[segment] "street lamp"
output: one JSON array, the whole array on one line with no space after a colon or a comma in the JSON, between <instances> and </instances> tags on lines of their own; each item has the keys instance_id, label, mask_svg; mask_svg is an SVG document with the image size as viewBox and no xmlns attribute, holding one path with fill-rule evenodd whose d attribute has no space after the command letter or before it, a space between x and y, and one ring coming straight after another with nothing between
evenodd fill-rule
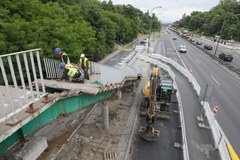
<instances>
[{"instance_id":1,"label":"street lamp","mask_svg":"<svg viewBox=\"0 0 240 160\"><path fill-rule=\"evenodd\" d=\"M217 45L214 52L214 56L216 56L216 54L220 41L222 34L224 28L225 22L227 19L229 7L227 7L226 10L226 12L223 23L222 24L219 37L217 44Z\"/></svg>"},{"instance_id":2,"label":"street lamp","mask_svg":"<svg viewBox=\"0 0 240 160\"><path fill-rule=\"evenodd\" d=\"M148 47L148 54L149 52L150 43L151 29L151 19L150 21L149 34ZM152 17L152 12L153 10L158 8L162 8L162 6L157 6L153 8L152 8L150 12L150 16Z\"/></svg>"},{"instance_id":3,"label":"street lamp","mask_svg":"<svg viewBox=\"0 0 240 160\"><path fill-rule=\"evenodd\" d=\"M224 27L227 16L225 14L224 20L221 27L219 38L217 44L217 45L214 52L214 56L216 56L216 54L220 41Z\"/></svg>"}]
</instances>

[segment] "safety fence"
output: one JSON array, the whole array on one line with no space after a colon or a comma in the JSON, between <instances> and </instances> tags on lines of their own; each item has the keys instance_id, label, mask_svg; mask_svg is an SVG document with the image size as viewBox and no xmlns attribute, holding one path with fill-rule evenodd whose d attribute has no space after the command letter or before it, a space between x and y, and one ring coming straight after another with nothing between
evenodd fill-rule
<instances>
[{"instance_id":1,"label":"safety fence","mask_svg":"<svg viewBox=\"0 0 240 160\"><path fill-rule=\"evenodd\" d=\"M59 61L52 59L47 58L43 58L45 69L46 74L46 78L51 79L56 79L56 78L60 79L62 77L63 71L60 67L60 65Z\"/></svg>"},{"instance_id":2,"label":"safety fence","mask_svg":"<svg viewBox=\"0 0 240 160\"><path fill-rule=\"evenodd\" d=\"M129 65L125 65L122 69L116 68L102 64L93 62L90 62L90 67L91 65L89 72L92 74L99 74L100 76L99 82L100 80L102 84L117 83L118 83L122 82L124 78L129 77L137 77L140 73L141 75L141 71L131 67ZM46 78L50 78L54 79L61 78L63 73L63 71L59 66L59 61L54 60L52 59L44 58L44 62L46 73ZM78 65L74 64L72 64L76 66Z\"/></svg>"},{"instance_id":3,"label":"safety fence","mask_svg":"<svg viewBox=\"0 0 240 160\"><path fill-rule=\"evenodd\" d=\"M0 83L4 85L0 85L0 122L4 121L8 118L13 117L14 119L15 114L21 111L26 108L32 103L39 100L40 96L44 94L45 90L43 80L43 76L40 58L40 49L34 49L30 50L18 52L2 55L0 55L0 68L1 66ZM37 82L38 77L41 79L41 89Z\"/></svg>"},{"instance_id":4,"label":"safety fence","mask_svg":"<svg viewBox=\"0 0 240 160\"><path fill-rule=\"evenodd\" d=\"M208 102L203 102L205 103L202 103L204 111L205 112L211 129L216 149L219 149L220 156L222 160L230 160L231 158L228 150L227 145L230 145L228 140L217 121L213 115ZM165 62L170 64L174 67L186 77L187 77L192 84L194 89L197 93L198 97L200 94L201 88L197 81L191 73L186 69L181 66L173 60L169 58L163 56L159 54L151 54L151 57L154 58L159 59Z\"/></svg>"}]
</instances>

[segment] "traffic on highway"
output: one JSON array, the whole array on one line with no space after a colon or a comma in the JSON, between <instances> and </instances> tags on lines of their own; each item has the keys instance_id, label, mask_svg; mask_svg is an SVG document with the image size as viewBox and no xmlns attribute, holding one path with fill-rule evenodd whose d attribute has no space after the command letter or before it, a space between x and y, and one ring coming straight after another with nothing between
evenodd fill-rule
<instances>
[{"instance_id":1,"label":"traffic on highway","mask_svg":"<svg viewBox=\"0 0 240 160\"><path fill-rule=\"evenodd\" d=\"M158 43L164 43L166 49L166 43L168 43L168 46L175 48L175 53L179 55L179 60L175 61L182 65L190 71L197 80L200 85L204 88L204 86L211 86L212 90L205 99L210 103L211 107L217 106L219 107L219 111L216 118L229 140L239 155L240 147L240 140L238 137L240 130L240 125L238 122L240 119L238 115L240 111L239 105L240 103L239 97L240 93L240 88L239 75L234 72L228 68L223 64L213 58L184 38L173 32L168 30L169 34L164 34L161 41L160 39ZM218 51L219 54L222 51L227 51L234 54L233 62L228 62L232 64L236 67L238 67L237 63L239 64L237 50L232 50L225 47L221 46ZM188 53L180 56L176 48L181 44L185 44L188 49ZM202 42L201 46L208 45L213 45L215 43L207 40L203 41L202 38L196 38L197 40ZM172 57L172 53L162 51L161 53L168 57ZM172 36L173 37L177 37L177 40L173 40ZM209 51L213 54L215 52Z\"/></svg>"}]
</instances>

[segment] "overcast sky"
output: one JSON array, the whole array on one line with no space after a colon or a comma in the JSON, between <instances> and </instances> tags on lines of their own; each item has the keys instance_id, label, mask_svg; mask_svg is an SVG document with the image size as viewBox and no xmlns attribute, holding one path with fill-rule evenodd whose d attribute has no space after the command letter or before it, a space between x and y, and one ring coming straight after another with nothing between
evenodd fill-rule
<instances>
[{"instance_id":1,"label":"overcast sky","mask_svg":"<svg viewBox=\"0 0 240 160\"><path fill-rule=\"evenodd\" d=\"M220 0L112 0L113 4L126 4L124 5L130 4L139 9L145 12L149 9L149 13L154 7L158 6L162 6L162 8L158 8L153 10L153 14L154 12L160 21L165 22L173 22L180 19L184 13L189 14L193 11L207 11L218 4Z\"/></svg>"}]
</instances>

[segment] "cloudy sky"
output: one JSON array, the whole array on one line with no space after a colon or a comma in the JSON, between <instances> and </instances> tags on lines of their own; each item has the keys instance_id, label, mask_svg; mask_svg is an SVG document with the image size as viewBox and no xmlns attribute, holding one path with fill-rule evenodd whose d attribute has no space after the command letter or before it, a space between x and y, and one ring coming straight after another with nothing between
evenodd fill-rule
<instances>
[{"instance_id":1,"label":"cloudy sky","mask_svg":"<svg viewBox=\"0 0 240 160\"><path fill-rule=\"evenodd\" d=\"M144 12L148 11L147 10L151 11L154 7L158 6L162 6L162 8L158 8L153 10L153 14L154 12L158 18L163 22L173 22L180 19L184 13L189 14L193 11L207 11L218 4L220 0L113 0L111 1L115 4L130 4L137 8L138 8Z\"/></svg>"}]
</instances>

